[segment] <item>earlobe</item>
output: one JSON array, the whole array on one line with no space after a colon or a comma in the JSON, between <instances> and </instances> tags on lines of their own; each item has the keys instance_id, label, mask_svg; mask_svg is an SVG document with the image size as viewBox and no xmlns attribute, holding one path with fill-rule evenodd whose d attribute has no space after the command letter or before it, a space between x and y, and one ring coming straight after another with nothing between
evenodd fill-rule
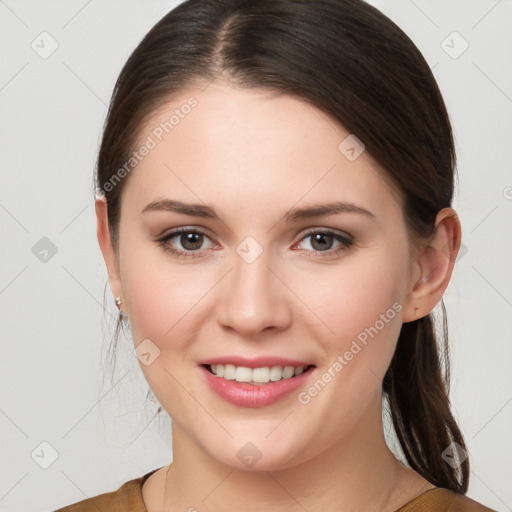
<instances>
[{"instance_id":1,"label":"earlobe","mask_svg":"<svg viewBox=\"0 0 512 512\"><path fill-rule=\"evenodd\" d=\"M414 276L403 313L403 322L411 322L430 313L441 299L449 283L461 241L461 231L460 222L456 213L452 208L444 208L437 213L435 224L435 231L432 237L428 242L419 252L417 258L417 266L420 272Z\"/></svg>"},{"instance_id":2,"label":"earlobe","mask_svg":"<svg viewBox=\"0 0 512 512\"><path fill-rule=\"evenodd\" d=\"M105 197L103 196L95 199L95 207L97 219L97 236L99 245L107 268L110 286L112 293L116 297L122 296L122 286L120 276L118 260L116 252L113 246L110 232L108 224L108 215L107 217L108 208Z\"/></svg>"}]
</instances>

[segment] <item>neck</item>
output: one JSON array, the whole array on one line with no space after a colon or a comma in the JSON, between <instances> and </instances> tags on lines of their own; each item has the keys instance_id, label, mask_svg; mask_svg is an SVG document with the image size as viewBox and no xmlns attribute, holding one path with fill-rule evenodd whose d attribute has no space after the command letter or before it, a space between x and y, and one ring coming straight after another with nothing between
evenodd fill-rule
<instances>
[{"instance_id":1,"label":"neck","mask_svg":"<svg viewBox=\"0 0 512 512\"><path fill-rule=\"evenodd\" d=\"M243 510L249 512L264 511L304 510L329 512L342 510L346 511L391 512L428 488L429 484L415 473L401 465L387 447L383 433L380 400L378 405L370 409L348 436L338 440L315 457L287 469L276 471L247 471L233 468L218 462L207 453L176 424L172 423L173 460L166 488L165 511L170 512L180 510L223 511L227 512Z\"/></svg>"}]
</instances>

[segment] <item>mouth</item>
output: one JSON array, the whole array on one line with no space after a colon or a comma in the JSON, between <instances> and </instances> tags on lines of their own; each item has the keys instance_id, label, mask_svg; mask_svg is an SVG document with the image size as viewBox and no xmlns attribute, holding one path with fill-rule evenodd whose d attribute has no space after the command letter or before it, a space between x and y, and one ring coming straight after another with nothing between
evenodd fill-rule
<instances>
[{"instance_id":1,"label":"mouth","mask_svg":"<svg viewBox=\"0 0 512 512\"><path fill-rule=\"evenodd\" d=\"M251 368L243 366L238 366L231 364L204 364L203 367L214 376L239 383L244 383L255 386L263 386L273 382L278 382L287 379L292 379L310 371L315 365L287 366L278 366Z\"/></svg>"},{"instance_id":2,"label":"mouth","mask_svg":"<svg viewBox=\"0 0 512 512\"><path fill-rule=\"evenodd\" d=\"M231 364L208 363L198 365L208 387L220 398L236 406L254 408L268 406L276 403L298 391L301 387L306 386L309 380L314 378L316 365L300 364L296 366L260 366L253 362L254 367L242 366Z\"/></svg>"}]
</instances>

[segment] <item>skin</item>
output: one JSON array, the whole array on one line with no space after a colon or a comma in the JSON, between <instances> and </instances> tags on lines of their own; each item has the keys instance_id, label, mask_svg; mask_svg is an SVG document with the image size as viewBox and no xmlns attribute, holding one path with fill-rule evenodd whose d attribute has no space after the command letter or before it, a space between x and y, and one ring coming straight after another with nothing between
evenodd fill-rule
<instances>
[{"instance_id":1,"label":"skin","mask_svg":"<svg viewBox=\"0 0 512 512\"><path fill-rule=\"evenodd\" d=\"M191 85L153 115L141 132L141 142L192 95L199 103L131 172L123 189L118 247L113 248L107 224L105 199L97 198L98 239L107 266L112 293L123 300L122 308L128 315L135 345L148 338L161 353L150 365L140 366L153 392L172 419L173 461L167 484L165 510L238 511L308 510L312 511L357 510L392 511L434 486L396 460L384 441L381 412L382 379L391 360L401 325L432 312L448 284L461 239L458 217L450 207L437 213L435 236L412 247L409 239L400 198L390 187L383 172L366 152L351 162L337 148L349 133L329 116L297 98L215 82L207 86ZM317 367L302 391L331 367L337 356L346 352L357 335L374 324L396 302L402 309L307 405L299 402L295 391L272 405L258 408L238 407L221 399L204 383L197 365L201 359L229 354L274 355L309 361ZM286 223L280 219L288 209L345 200L371 212L374 217L357 213L344 213ZM155 239L181 226L199 229L207 235L196 243L195 258L178 257L165 250ZM165 198L213 206L221 220L193 217L167 211L141 212L148 203ZM150 477L142 490L148 512L162 511L167 466ZM327 239L324 252L307 233L312 228L351 235L355 242L337 255L332 253L342 245L336 238ZM248 235L255 239L264 252L249 264L235 250ZM263 456L251 469L244 467L236 454L248 442L252 442ZM191 246L178 235L166 244L184 252Z\"/></svg>"}]
</instances>

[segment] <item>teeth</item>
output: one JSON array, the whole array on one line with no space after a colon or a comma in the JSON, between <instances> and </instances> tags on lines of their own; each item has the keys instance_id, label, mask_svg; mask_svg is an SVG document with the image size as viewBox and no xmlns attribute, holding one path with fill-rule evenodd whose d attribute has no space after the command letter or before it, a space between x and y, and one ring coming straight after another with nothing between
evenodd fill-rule
<instances>
[{"instance_id":1,"label":"teeth","mask_svg":"<svg viewBox=\"0 0 512 512\"><path fill-rule=\"evenodd\" d=\"M221 363L216 365L210 365L212 373L219 377L222 377L228 380L234 380L238 382L242 382L254 384L261 384L278 381L284 379L288 379L302 374L307 367L303 366L296 367L290 366L283 367L279 366L254 368L255 369L241 366L235 366L231 364L222 365Z\"/></svg>"},{"instance_id":2,"label":"teeth","mask_svg":"<svg viewBox=\"0 0 512 512\"><path fill-rule=\"evenodd\" d=\"M236 369L234 365L228 364L226 365L217 365L217 367L222 366L220 367L224 366L223 371L224 371L223 376L225 379L230 380L235 380L235 371Z\"/></svg>"},{"instance_id":3,"label":"teeth","mask_svg":"<svg viewBox=\"0 0 512 512\"><path fill-rule=\"evenodd\" d=\"M283 371L282 367L278 366L275 366L270 368L269 373L269 377L270 381L277 381L281 380Z\"/></svg>"},{"instance_id":4,"label":"teeth","mask_svg":"<svg viewBox=\"0 0 512 512\"><path fill-rule=\"evenodd\" d=\"M256 368L252 370L252 380L253 382L262 383L268 383L269 381L269 376L270 372L268 367L263 367L261 368Z\"/></svg>"},{"instance_id":5,"label":"teeth","mask_svg":"<svg viewBox=\"0 0 512 512\"><path fill-rule=\"evenodd\" d=\"M300 367L295 368L294 375L297 376L303 373L304 369L304 367L302 366Z\"/></svg>"},{"instance_id":6,"label":"teeth","mask_svg":"<svg viewBox=\"0 0 512 512\"><path fill-rule=\"evenodd\" d=\"M295 368L290 366L286 366L283 370L283 371L282 375L284 379L287 379L293 377L294 375Z\"/></svg>"},{"instance_id":7,"label":"teeth","mask_svg":"<svg viewBox=\"0 0 512 512\"><path fill-rule=\"evenodd\" d=\"M249 382L252 380L252 376L253 372L250 368L244 367L236 367L235 374L235 380L238 382Z\"/></svg>"}]
</instances>

